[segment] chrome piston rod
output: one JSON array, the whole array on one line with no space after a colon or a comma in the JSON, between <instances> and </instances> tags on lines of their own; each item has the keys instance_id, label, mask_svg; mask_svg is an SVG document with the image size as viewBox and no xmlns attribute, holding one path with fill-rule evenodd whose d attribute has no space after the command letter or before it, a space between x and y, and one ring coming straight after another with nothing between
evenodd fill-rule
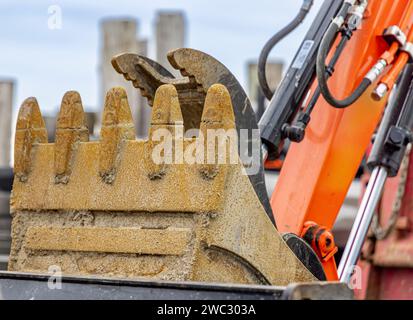
<instances>
[{"instance_id":1,"label":"chrome piston rod","mask_svg":"<svg viewBox=\"0 0 413 320\"><path fill-rule=\"evenodd\" d=\"M263 165L266 161L268 156L268 147L263 143L261 145L261 149L262 159Z\"/></svg>"},{"instance_id":2,"label":"chrome piston rod","mask_svg":"<svg viewBox=\"0 0 413 320\"><path fill-rule=\"evenodd\" d=\"M383 167L376 167L372 172L368 185L365 192L347 243L338 268L338 273L340 281L345 283L349 283L359 256L375 211L380 200L388 174L387 169Z\"/></svg>"}]
</instances>

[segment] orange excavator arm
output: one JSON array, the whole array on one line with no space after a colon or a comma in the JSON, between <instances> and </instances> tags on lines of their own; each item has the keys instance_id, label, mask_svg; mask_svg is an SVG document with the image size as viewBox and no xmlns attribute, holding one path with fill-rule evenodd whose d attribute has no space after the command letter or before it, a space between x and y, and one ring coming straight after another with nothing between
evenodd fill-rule
<instances>
[{"instance_id":1,"label":"orange excavator arm","mask_svg":"<svg viewBox=\"0 0 413 320\"><path fill-rule=\"evenodd\" d=\"M337 250L331 230L348 191L382 116L388 100L388 94L410 58L408 47L413 38L412 30L413 14L413 1L373 0L369 1L344 1L343 7L348 2L350 15L358 10L362 15L362 20L357 30L351 30L351 40L347 43L330 74L329 89L335 97L342 98L353 93L358 85L370 77L370 82L357 100L347 106L332 106L319 91L319 84L315 76L305 96L309 97L318 95L315 99L316 103L306 108L312 108L311 119L306 122L305 134L299 143L292 143L283 164L279 179L271 198L271 204L278 230L282 233L293 233L302 237L310 244L319 256L328 280L337 280L338 276L334 256ZM334 48L340 48L341 39L345 36L346 20L340 21L336 17L331 24L342 22L325 63L334 59ZM278 97L276 93L260 123L262 130L273 116ZM263 140L269 151L269 158L277 152L269 142L265 128Z\"/></svg>"}]
</instances>

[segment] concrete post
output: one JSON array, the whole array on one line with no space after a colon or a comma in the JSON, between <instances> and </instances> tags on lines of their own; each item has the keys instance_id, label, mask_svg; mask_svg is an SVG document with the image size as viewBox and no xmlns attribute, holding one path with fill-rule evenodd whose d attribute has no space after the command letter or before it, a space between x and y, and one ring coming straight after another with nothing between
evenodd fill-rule
<instances>
[{"instance_id":1,"label":"concrete post","mask_svg":"<svg viewBox=\"0 0 413 320\"><path fill-rule=\"evenodd\" d=\"M100 94L99 117L98 126L100 126L101 113L103 109L105 95L107 91L113 87L120 86L126 89L127 94L138 136L146 133L148 125L141 127L149 119L143 119L142 113L142 109L146 108L146 103L140 96L138 89L134 88L131 82L127 82L123 77L115 71L111 64L112 57L120 53L128 52L142 54L146 55L147 51L147 45L146 41L137 39L137 20L132 18L130 19L108 19L101 22L101 37L100 72Z\"/></svg>"},{"instance_id":2,"label":"concrete post","mask_svg":"<svg viewBox=\"0 0 413 320\"><path fill-rule=\"evenodd\" d=\"M156 19L156 58L159 63L165 67L170 71L176 76L181 76L179 72L171 67L167 59L167 52L173 49L185 47L185 27L186 27L184 14L179 11L170 12L164 11L162 12L158 12Z\"/></svg>"},{"instance_id":3,"label":"concrete post","mask_svg":"<svg viewBox=\"0 0 413 320\"><path fill-rule=\"evenodd\" d=\"M137 116L135 120L136 133L139 138L145 138L148 136L148 132L150 124L151 114L151 109L148 104L146 98L142 97L138 91L138 105ZM138 39L138 53L143 56L148 56L148 41L145 39Z\"/></svg>"},{"instance_id":4,"label":"concrete post","mask_svg":"<svg viewBox=\"0 0 413 320\"><path fill-rule=\"evenodd\" d=\"M0 167L9 167L11 158L10 156L11 142L11 135L12 113L13 106L14 86L14 81L10 80L0 80Z\"/></svg>"},{"instance_id":5,"label":"concrete post","mask_svg":"<svg viewBox=\"0 0 413 320\"><path fill-rule=\"evenodd\" d=\"M259 85L257 70L258 69L257 64L254 60L253 62L248 62L247 67L247 77L248 95L254 110L257 114L257 119L259 119L262 114L264 106L263 107L263 102L265 102L265 98L262 97L262 92ZM282 78L283 63L274 61L267 63L266 69L267 75L267 80L271 89L274 90L277 88Z\"/></svg>"}]
</instances>

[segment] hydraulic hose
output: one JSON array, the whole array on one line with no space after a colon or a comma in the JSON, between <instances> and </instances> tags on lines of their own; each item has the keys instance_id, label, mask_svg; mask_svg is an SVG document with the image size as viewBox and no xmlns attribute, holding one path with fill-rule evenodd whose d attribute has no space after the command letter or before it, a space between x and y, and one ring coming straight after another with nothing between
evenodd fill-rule
<instances>
[{"instance_id":1,"label":"hydraulic hose","mask_svg":"<svg viewBox=\"0 0 413 320\"><path fill-rule=\"evenodd\" d=\"M350 39L352 35L352 32L348 29L347 29L343 31L342 37L330 61L328 66L326 66L326 70L325 73L326 79L330 78L334 72L334 68L336 65L347 43ZM320 88L318 87L317 87L310 101L306 110L306 113L311 113L317 102L319 97L321 94Z\"/></svg>"},{"instance_id":2,"label":"hydraulic hose","mask_svg":"<svg viewBox=\"0 0 413 320\"><path fill-rule=\"evenodd\" d=\"M329 26L321 42L318 53L316 63L316 73L320 91L326 101L332 106L336 108L345 108L354 103L366 90L370 86L372 82L369 77L365 77L353 92L347 97L341 100L335 98L329 89L327 84L328 76L326 72L326 65L325 65L328 53L333 45L343 23L346 17L351 4L346 2L345 1L338 15Z\"/></svg>"},{"instance_id":3,"label":"hydraulic hose","mask_svg":"<svg viewBox=\"0 0 413 320\"><path fill-rule=\"evenodd\" d=\"M296 16L291 22L272 37L268 41L264 46L260 54L258 62L258 78L260 86L265 96L270 101L274 93L270 88L267 79L266 68L268 57L271 51L279 41L280 41L293 31L303 21L310 10L313 4L313 0L304 0L299 12Z\"/></svg>"}]
</instances>

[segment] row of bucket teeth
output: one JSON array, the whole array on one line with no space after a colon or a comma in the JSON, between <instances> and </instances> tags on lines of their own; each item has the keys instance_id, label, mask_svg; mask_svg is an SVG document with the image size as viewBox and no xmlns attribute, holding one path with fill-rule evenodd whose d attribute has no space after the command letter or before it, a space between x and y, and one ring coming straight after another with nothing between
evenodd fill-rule
<instances>
[{"instance_id":1,"label":"row of bucket teeth","mask_svg":"<svg viewBox=\"0 0 413 320\"><path fill-rule=\"evenodd\" d=\"M123 88L117 87L107 91L102 118L99 145L99 173L105 183L112 184L115 178L116 170L121 160L121 156L125 143L129 140L135 140L135 130L126 92ZM89 133L80 95L75 91L69 91L63 97L57 121L54 148L54 171L56 184L65 184L69 181L78 148L81 143L89 143ZM31 164L36 151L36 144L48 144L46 127L36 98L30 97L25 100L20 108L17 121L14 154L15 163L14 168L16 177L22 182L26 182L30 173ZM152 139L154 132L158 129L166 129L170 131L173 137L183 137L184 123L176 88L170 84L159 86L155 94L148 138L145 144L145 161L148 167L148 176L152 179L162 178L166 171L167 164L155 164L151 157L151 151L156 142ZM235 119L230 95L224 85L214 84L208 89L203 110L199 131L206 136L208 130L213 129L235 130ZM205 178L213 178L217 171L217 162L213 163L208 162L201 166L201 171ZM208 148L207 139L202 139L203 147ZM180 135L173 135L178 131L183 133Z\"/></svg>"}]
</instances>

